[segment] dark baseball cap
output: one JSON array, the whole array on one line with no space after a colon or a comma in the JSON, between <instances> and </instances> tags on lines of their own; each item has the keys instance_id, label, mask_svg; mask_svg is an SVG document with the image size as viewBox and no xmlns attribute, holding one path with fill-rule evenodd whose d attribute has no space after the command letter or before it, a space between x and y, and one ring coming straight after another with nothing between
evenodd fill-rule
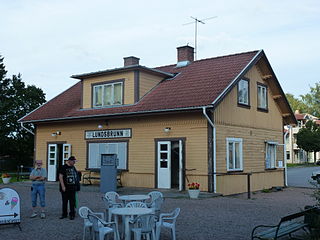
<instances>
[{"instance_id":1,"label":"dark baseball cap","mask_svg":"<svg viewBox=\"0 0 320 240\"><path fill-rule=\"evenodd\" d=\"M76 161L76 158L74 156L70 156L68 159L68 161Z\"/></svg>"}]
</instances>

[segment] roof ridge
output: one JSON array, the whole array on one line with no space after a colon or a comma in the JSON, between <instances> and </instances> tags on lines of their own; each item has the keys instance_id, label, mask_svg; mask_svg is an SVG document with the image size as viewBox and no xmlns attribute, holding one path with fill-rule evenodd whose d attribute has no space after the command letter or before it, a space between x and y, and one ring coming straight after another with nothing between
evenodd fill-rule
<instances>
[{"instance_id":1,"label":"roof ridge","mask_svg":"<svg viewBox=\"0 0 320 240\"><path fill-rule=\"evenodd\" d=\"M218 56L214 57L212 57L201 59L194 61L195 62L199 62L207 60L222 58L233 56L241 55L251 53L256 53L260 51L261 50L255 50L251 51L243 52L231 54Z\"/></svg>"},{"instance_id":2,"label":"roof ridge","mask_svg":"<svg viewBox=\"0 0 320 240\"><path fill-rule=\"evenodd\" d=\"M192 63L204 61L208 60L221 58L240 55L251 53L256 53L260 51L261 50L253 50L251 51L243 52L230 54L226 55L217 56L213 57L205 58L193 61ZM155 68L160 68L176 66L176 64L170 64L161 66L153 67L151 68L157 69Z\"/></svg>"}]
</instances>

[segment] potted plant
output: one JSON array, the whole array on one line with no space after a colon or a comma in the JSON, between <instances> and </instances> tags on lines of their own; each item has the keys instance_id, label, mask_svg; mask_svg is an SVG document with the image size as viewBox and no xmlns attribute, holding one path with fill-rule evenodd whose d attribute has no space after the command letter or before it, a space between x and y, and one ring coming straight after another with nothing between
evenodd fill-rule
<instances>
[{"instance_id":1,"label":"potted plant","mask_svg":"<svg viewBox=\"0 0 320 240\"><path fill-rule=\"evenodd\" d=\"M193 183L189 183L188 186L189 190L188 188L189 197L193 199L194 199L198 198L200 192L199 188L200 186L200 184L196 182L191 182Z\"/></svg>"},{"instance_id":2,"label":"potted plant","mask_svg":"<svg viewBox=\"0 0 320 240\"><path fill-rule=\"evenodd\" d=\"M8 184L10 182L11 176L7 173L3 173L2 176L2 180L4 184Z\"/></svg>"}]
</instances>

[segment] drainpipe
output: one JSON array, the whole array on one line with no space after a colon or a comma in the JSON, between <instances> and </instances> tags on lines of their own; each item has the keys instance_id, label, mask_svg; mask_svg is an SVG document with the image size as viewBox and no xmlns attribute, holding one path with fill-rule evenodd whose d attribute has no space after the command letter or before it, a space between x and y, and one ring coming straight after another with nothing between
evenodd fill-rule
<instances>
[{"instance_id":1,"label":"drainpipe","mask_svg":"<svg viewBox=\"0 0 320 240\"><path fill-rule=\"evenodd\" d=\"M287 166L286 151L286 138L289 132L290 130L291 132L291 126L289 125L287 125L288 130L284 135L284 166L285 170L284 168L285 172L284 170L285 177L284 175L285 181L285 187L287 187L288 186L287 181ZM291 151L290 154L291 156Z\"/></svg>"},{"instance_id":2,"label":"drainpipe","mask_svg":"<svg viewBox=\"0 0 320 240\"><path fill-rule=\"evenodd\" d=\"M33 135L35 135L30 129L26 128L23 124L23 122L21 122L21 127L27 131L28 132L32 134Z\"/></svg>"},{"instance_id":3,"label":"drainpipe","mask_svg":"<svg viewBox=\"0 0 320 240\"><path fill-rule=\"evenodd\" d=\"M213 192L216 193L216 129L214 124L209 117L206 112L206 108L208 107L203 107L203 114L206 118L211 126L212 126L213 130L213 134L212 138L213 142L213 155L212 153L213 159L213 170L212 168L213 176Z\"/></svg>"}]
</instances>

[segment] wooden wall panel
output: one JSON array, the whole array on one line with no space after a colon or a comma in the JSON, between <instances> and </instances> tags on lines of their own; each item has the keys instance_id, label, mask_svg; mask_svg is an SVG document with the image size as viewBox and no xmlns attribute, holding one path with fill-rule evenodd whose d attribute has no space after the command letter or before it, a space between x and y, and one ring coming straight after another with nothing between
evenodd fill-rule
<instances>
[{"instance_id":1,"label":"wooden wall panel","mask_svg":"<svg viewBox=\"0 0 320 240\"><path fill-rule=\"evenodd\" d=\"M217 192L226 195L241 193L247 192L247 175L229 175L227 176L217 176ZM276 170L276 171L260 173L254 173L251 177L251 191L256 191L264 189L268 189L273 187L284 186L283 175L283 170Z\"/></svg>"},{"instance_id":2,"label":"wooden wall panel","mask_svg":"<svg viewBox=\"0 0 320 240\"><path fill-rule=\"evenodd\" d=\"M270 141L277 142L282 145L283 141L282 132L271 130L259 129L243 127L235 126L220 125L216 125L217 143L216 141L217 151L217 172L225 173L227 169L226 162L226 138L242 138L243 142L243 164L244 172L248 172L252 171L256 172L265 170L265 141ZM283 161L283 146L277 146L277 161Z\"/></svg>"},{"instance_id":3,"label":"wooden wall panel","mask_svg":"<svg viewBox=\"0 0 320 240\"><path fill-rule=\"evenodd\" d=\"M140 98L141 98L153 88L162 80L163 80L163 77L156 76L140 71L140 87L139 94Z\"/></svg>"},{"instance_id":4,"label":"wooden wall panel","mask_svg":"<svg viewBox=\"0 0 320 240\"><path fill-rule=\"evenodd\" d=\"M124 104L133 104L134 102L134 73L132 72L123 72L125 73L110 74L110 75L95 77L90 78L83 80L83 108L91 108L92 106L92 91L91 84L108 81L111 81L120 79L124 79Z\"/></svg>"},{"instance_id":5,"label":"wooden wall panel","mask_svg":"<svg viewBox=\"0 0 320 240\"><path fill-rule=\"evenodd\" d=\"M191 179L201 183L203 190L207 190L207 123L201 113L190 113L186 114L162 115L149 117L114 119L108 120L108 125L106 129L111 129L132 128L132 136L129 140L128 146L129 148L128 163L129 171L123 174L123 184L126 186L154 187L155 161L155 138L186 138L185 146L186 166L187 169L195 168L196 170L186 174L194 175ZM47 160L47 143L57 141L65 141L72 144L72 153L79 160L76 165L79 170L85 170L87 157L87 142L84 138L84 130L98 130L97 126L105 121L95 121L86 121L69 123L41 124L37 125L37 134L36 155L37 159ZM61 131L61 135L52 138L51 132ZM171 127L170 133L164 133L164 127Z\"/></svg>"}]
</instances>

